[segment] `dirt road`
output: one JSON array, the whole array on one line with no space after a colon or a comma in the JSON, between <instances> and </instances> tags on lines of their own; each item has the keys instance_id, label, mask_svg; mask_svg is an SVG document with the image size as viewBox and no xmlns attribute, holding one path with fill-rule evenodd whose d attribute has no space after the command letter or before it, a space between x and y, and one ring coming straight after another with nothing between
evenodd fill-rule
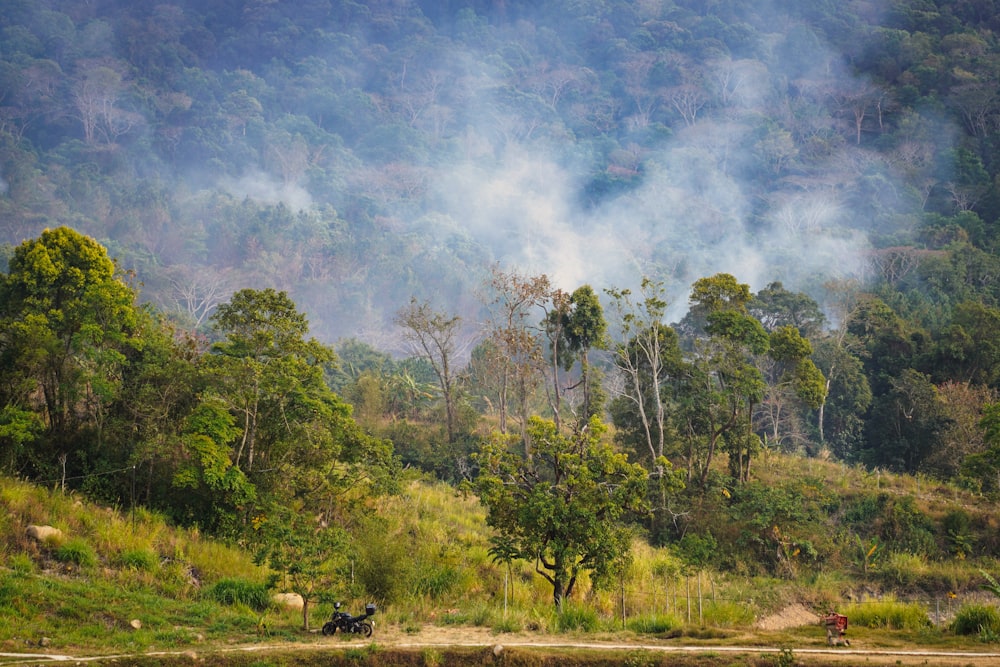
<instances>
[{"instance_id":1,"label":"dirt road","mask_svg":"<svg viewBox=\"0 0 1000 667\"><path fill-rule=\"evenodd\" d=\"M496 634L485 628L449 626L425 626L417 632L408 633L398 628L378 628L373 639L316 636L312 639L296 643L262 641L244 645L187 647L183 649L152 650L136 655L107 655L91 656L60 653L0 653L0 665L40 665L61 662L84 664L123 664L157 658L166 663L189 664L209 659L209 663L226 662L209 658L235 654L304 653L363 647L375 644L381 650L417 651L480 648L488 648L498 654L510 650L594 652L605 655L614 651L682 656L727 656L725 663L739 665L739 656L751 657L780 656L783 649L790 649L796 665L864 665L868 667L887 666L1000 667L1000 653L983 644L983 651L948 651L899 648L834 647L818 646L768 646L765 639L757 645L688 644L682 639L663 640L640 638L630 641L616 641L612 635L596 639L526 633Z\"/></svg>"}]
</instances>

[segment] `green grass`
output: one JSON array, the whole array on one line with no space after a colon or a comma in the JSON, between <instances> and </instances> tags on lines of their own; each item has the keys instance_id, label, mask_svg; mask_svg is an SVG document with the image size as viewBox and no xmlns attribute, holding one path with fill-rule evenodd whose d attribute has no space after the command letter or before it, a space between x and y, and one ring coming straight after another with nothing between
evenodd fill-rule
<instances>
[{"instance_id":1,"label":"green grass","mask_svg":"<svg viewBox=\"0 0 1000 667\"><path fill-rule=\"evenodd\" d=\"M92 567L96 565L98 561L96 551L83 539L75 538L67 541L55 549L53 554L56 560L63 563L75 565L81 567Z\"/></svg>"},{"instance_id":2,"label":"green grass","mask_svg":"<svg viewBox=\"0 0 1000 667\"><path fill-rule=\"evenodd\" d=\"M265 611L271 604L267 587L263 584L255 582L232 578L226 578L215 583L208 591L208 595L218 603L231 606L236 605L243 605L257 611Z\"/></svg>"},{"instance_id":3,"label":"green grass","mask_svg":"<svg viewBox=\"0 0 1000 667\"><path fill-rule=\"evenodd\" d=\"M683 625L680 620L671 614L664 614L652 613L628 619L626 625L627 629L638 634L665 634L678 628Z\"/></svg>"},{"instance_id":4,"label":"green grass","mask_svg":"<svg viewBox=\"0 0 1000 667\"><path fill-rule=\"evenodd\" d=\"M995 605L969 604L960 608L950 626L953 632L959 635L982 635L995 636L1000 635L1000 612Z\"/></svg>"},{"instance_id":5,"label":"green grass","mask_svg":"<svg viewBox=\"0 0 1000 667\"><path fill-rule=\"evenodd\" d=\"M899 630L919 630L930 626L931 622L926 608L918 603L912 603L900 602L893 599L886 599L854 603L843 607L841 613L847 616L851 624L864 627L871 628Z\"/></svg>"}]
</instances>

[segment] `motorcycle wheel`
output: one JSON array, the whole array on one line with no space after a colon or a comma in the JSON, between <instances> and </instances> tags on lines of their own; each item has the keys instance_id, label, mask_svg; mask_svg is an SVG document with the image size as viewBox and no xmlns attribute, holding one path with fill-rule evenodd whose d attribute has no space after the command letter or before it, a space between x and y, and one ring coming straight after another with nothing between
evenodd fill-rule
<instances>
[{"instance_id":1,"label":"motorcycle wheel","mask_svg":"<svg viewBox=\"0 0 1000 667\"><path fill-rule=\"evenodd\" d=\"M322 634L325 636L333 635L336 631L336 625L332 622L326 622L322 627Z\"/></svg>"},{"instance_id":2,"label":"motorcycle wheel","mask_svg":"<svg viewBox=\"0 0 1000 667\"><path fill-rule=\"evenodd\" d=\"M371 637L373 632L373 628L372 624L366 621L360 622L360 632L366 637Z\"/></svg>"}]
</instances>

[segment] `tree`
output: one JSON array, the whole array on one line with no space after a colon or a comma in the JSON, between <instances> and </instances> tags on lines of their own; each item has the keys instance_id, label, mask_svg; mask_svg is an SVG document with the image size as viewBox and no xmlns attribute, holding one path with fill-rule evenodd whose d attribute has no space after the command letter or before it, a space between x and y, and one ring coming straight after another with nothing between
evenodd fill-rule
<instances>
[{"instance_id":1,"label":"tree","mask_svg":"<svg viewBox=\"0 0 1000 667\"><path fill-rule=\"evenodd\" d=\"M590 349L604 349L607 345L607 324L600 301L593 289L588 285L583 285L575 290L570 296L570 311L568 315L565 334L569 350L578 356L581 364L581 382L583 389L583 401L579 414L578 422L584 423L592 416L599 413L602 406L595 403L591 379L592 372L589 357Z\"/></svg>"},{"instance_id":2,"label":"tree","mask_svg":"<svg viewBox=\"0 0 1000 667\"><path fill-rule=\"evenodd\" d=\"M965 382L947 382L937 386L948 421L941 435L940 442L923 462L922 471L929 472L942 479L953 479L958 477L967 459L988 449L982 424L986 407L997 402L998 394L997 390Z\"/></svg>"},{"instance_id":3,"label":"tree","mask_svg":"<svg viewBox=\"0 0 1000 667\"><path fill-rule=\"evenodd\" d=\"M506 272L494 265L489 286L492 294L491 313L488 336L492 344L488 349L495 357L493 366L498 374L497 391L497 404L500 433L506 433L508 428L509 404L512 395L518 400L522 439L526 453L530 457L530 443L526 430L528 415L528 402L538 377L538 370L544 361L537 335L530 328L531 317L550 295L550 283L547 276L524 276L515 271Z\"/></svg>"},{"instance_id":4,"label":"tree","mask_svg":"<svg viewBox=\"0 0 1000 667\"><path fill-rule=\"evenodd\" d=\"M127 351L137 344L135 293L101 244L66 227L44 231L37 239L26 241L16 248L9 262L9 272L0 279L0 336L3 346L5 372L18 374L25 379L18 384L17 396L11 395L7 402L41 412L49 445L64 456L75 450L77 433L84 427L93 429L95 437L88 440L88 446L100 448L107 410L119 390ZM34 451L36 466L48 467L54 465L47 452ZM81 457L86 449L82 446L75 451Z\"/></svg>"},{"instance_id":5,"label":"tree","mask_svg":"<svg viewBox=\"0 0 1000 667\"><path fill-rule=\"evenodd\" d=\"M811 359L812 345L795 326L789 324L778 327L770 333L768 353L760 362L764 368L767 391L758 411L764 420L764 427L768 428L771 442L781 447L785 438L802 442L806 436L797 425L799 412L803 409L816 410L824 403L826 395L826 380Z\"/></svg>"},{"instance_id":6,"label":"tree","mask_svg":"<svg viewBox=\"0 0 1000 667\"><path fill-rule=\"evenodd\" d=\"M591 416L600 412L602 406L590 404L594 390L588 352L593 347L604 348L607 327L600 302L590 285L584 285L570 294L557 289L551 293L550 305L542 306L546 314L542 323L549 345L553 395L552 408L557 429L561 426L560 410L562 405L563 388L559 373L560 368L569 372L579 359L581 370L580 381L564 389L570 391L582 386L583 399L577 414L577 426L585 425Z\"/></svg>"},{"instance_id":7,"label":"tree","mask_svg":"<svg viewBox=\"0 0 1000 667\"><path fill-rule=\"evenodd\" d=\"M1000 328L1000 310L977 302L963 301L954 308L951 323L938 338L934 358L934 379L950 379L995 387L1000 383L1000 347L995 334Z\"/></svg>"},{"instance_id":8,"label":"tree","mask_svg":"<svg viewBox=\"0 0 1000 667\"><path fill-rule=\"evenodd\" d=\"M553 414L553 420L558 431L561 427L562 389L559 369L573 365L573 357L567 348L566 339L566 331L570 309L570 296L560 289L555 289L551 295L551 306L543 303L542 307L545 315L541 323L543 330L548 341L549 351L549 363L552 375L551 382L550 407Z\"/></svg>"},{"instance_id":9,"label":"tree","mask_svg":"<svg viewBox=\"0 0 1000 667\"><path fill-rule=\"evenodd\" d=\"M939 392L927 376L911 368L907 368L898 376L889 379L889 392L875 397L866 426L866 442L865 460L869 465L880 466L911 474L916 473L940 442L941 435L950 423Z\"/></svg>"},{"instance_id":10,"label":"tree","mask_svg":"<svg viewBox=\"0 0 1000 667\"><path fill-rule=\"evenodd\" d=\"M230 303L221 305L212 318L217 331L226 337L214 345L206 363L210 389L236 418L237 436L231 444L231 463L249 478L261 503L332 485L342 490L363 483L384 486L398 466L387 443L364 435L350 416L350 407L331 392L324 380L325 367L334 360L334 351L313 339L305 339L308 325L287 294L270 289L259 291L246 289L236 293Z\"/></svg>"},{"instance_id":11,"label":"tree","mask_svg":"<svg viewBox=\"0 0 1000 667\"><path fill-rule=\"evenodd\" d=\"M477 458L480 465L476 488L487 511L487 524L496 530L510 547L504 554L508 558L519 557L536 563L536 571L552 585L554 605L561 610L564 600L571 596L580 573L589 569L599 578L605 576L630 547L630 532L622 522L630 514L643 512L647 476L642 467L628 462L624 454L616 453L602 438L606 429L599 419L593 417L587 426L568 436L560 433L552 421L532 416L526 429L532 442L533 456L529 459L512 450L512 438L499 433L483 444Z\"/></svg>"},{"instance_id":12,"label":"tree","mask_svg":"<svg viewBox=\"0 0 1000 667\"><path fill-rule=\"evenodd\" d=\"M456 387L457 372L455 368L458 345L457 337L462 318L433 310L428 302L418 303L416 299L412 298L409 305L400 310L396 317L395 322L404 329L404 336L414 347L415 352L429 361L435 372L445 403L447 440L450 445L456 442Z\"/></svg>"},{"instance_id":13,"label":"tree","mask_svg":"<svg viewBox=\"0 0 1000 667\"><path fill-rule=\"evenodd\" d=\"M720 444L729 451L731 471L736 482L748 482L751 457L759 451L759 445L751 425L754 406L762 400L766 387L761 373L754 362L755 358L768 352L770 340L761 323L749 314L747 307L751 297L748 285L740 283L730 274L722 273L695 281L689 300L691 307L690 316L694 322L703 322L704 335L695 341L694 357L684 409L689 449L693 452L698 445L704 448L703 454L698 456L700 470L699 481L702 488L706 485L712 460Z\"/></svg>"},{"instance_id":14,"label":"tree","mask_svg":"<svg viewBox=\"0 0 1000 667\"><path fill-rule=\"evenodd\" d=\"M820 442L828 446L834 454L842 460L852 460L861 448L862 444L864 417L872 400L872 392L864 370L863 362L844 344L838 341L837 336L829 336L817 341L814 357L817 365L826 378L825 399L819 410L818 422Z\"/></svg>"},{"instance_id":15,"label":"tree","mask_svg":"<svg viewBox=\"0 0 1000 667\"><path fill-rule=\"evenodd\" d=\"M986 447L984 451L968 456L962 464L962 473L964 477L978 481L984 490L996 492L1000 489L1000 403L992 403L984 406L982 418L979 424L983 431L983 437Z\"/></svg>"},{"instance_id":16,"label":"tree","mask_svg":"<svg viewBox=\"0 0 1000 667\"><path fill-rule=\"evenodd\" d=\"M130 131L143 118L138 114L120 109L118 105L125 88L123 77L118 70L124 67L121 63L113 62L92 61L78 63L79 75L72 89L73 106L82 125L85 143L92 145L100 138L107 144L112 144L122 135Z\"/></svg>"},{"instance_id":17,"label":"tree","mask_svg":"<svg viewBox=\"0 0 1000 667\"><path fill-rule=\"evenodd\" d=\"M309 616L311 604L317 601L324 592L332 588L338 577L338 568L343 566L347 535L339 526L329 525L307 509L306 505L301 499L290 505L273 505L267 515L263 515L255 522L256 536L259 542L256 560L258 564L267 564L274 573L272 585L284 583L303 600L302 618L304 631L310 631Z\"/></svg>"},{"instance_id":18,"label":"tree","mask_svg":"<svg viewBox=\"0 0 1000 667\"><path fill-rule=\"evenodd\" d=\"M818 304L806 294L790 292L779 282L773 282L756 294L748 305L748 312L758 319L767 331L771 332L780 326L793 325L804 338L811 338L821 333L825 317Z\"/></svg>"},{"instance_id":19,"label":"tree","mask_svg":"<svg viewBox=\"0 0 1000 667\"><path fill-rule=\"evenodd\" d=\"M666 307L663 284L644 277L641 288L641 302L635 302L629 289L606 291L613 300L613 308L616 313L621 337L614 346L614 364L625 380L620 397L631 404L637 416L652 467L665 456L667 416L662 387L671 371L675 370L680 357L675 334L662 323Z\"/></svg>"}]
</instances>

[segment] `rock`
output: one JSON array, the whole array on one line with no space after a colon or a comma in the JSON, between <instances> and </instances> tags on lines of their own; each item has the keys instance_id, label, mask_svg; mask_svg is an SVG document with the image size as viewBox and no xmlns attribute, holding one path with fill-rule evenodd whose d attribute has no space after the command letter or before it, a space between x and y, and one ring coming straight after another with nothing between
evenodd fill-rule
<instances>
[{"instance_id":1,"label":"rock","mask_svg":"<svg viewBox=\"0 0 1000 667\"><path fill-rule=\"evenodd\" d=\"M300 595L295 593L277 593L272 596L273 602L280 606L290 609L302 610L304 606L304 601Z\"/></svg>"},{"instance_id":2,"label":"rock","mask_svg":"<svg viewBox=\"0 0 1000 667\"><path fill-rule=\"evenodd\" d=\"M134 619L129 622L129 624L133 629L138 630L142 628L142 624L141 620L137 619Z\"/></svg>"},{"instance_id":3,"label":"rock","mask_svg":"<svg viewBox=\"0 0 1000 667\"><path fill-rule=\"evenodd\" d=\"M62 530L46 525L29 525L26 530L26 535L40 543L52 543L61 541L63 537Z\"/></svg>"},{"instance_id":4,"label":"rock","mask_svg":"<svg viewBox=\"0 0 1000 667\"><path fill-rule=\"evenodd\" d=\"M493 653L495 657L500 657L504 650L504 646L498 644L493 647Z\"/></svg>"}]
</instances>

